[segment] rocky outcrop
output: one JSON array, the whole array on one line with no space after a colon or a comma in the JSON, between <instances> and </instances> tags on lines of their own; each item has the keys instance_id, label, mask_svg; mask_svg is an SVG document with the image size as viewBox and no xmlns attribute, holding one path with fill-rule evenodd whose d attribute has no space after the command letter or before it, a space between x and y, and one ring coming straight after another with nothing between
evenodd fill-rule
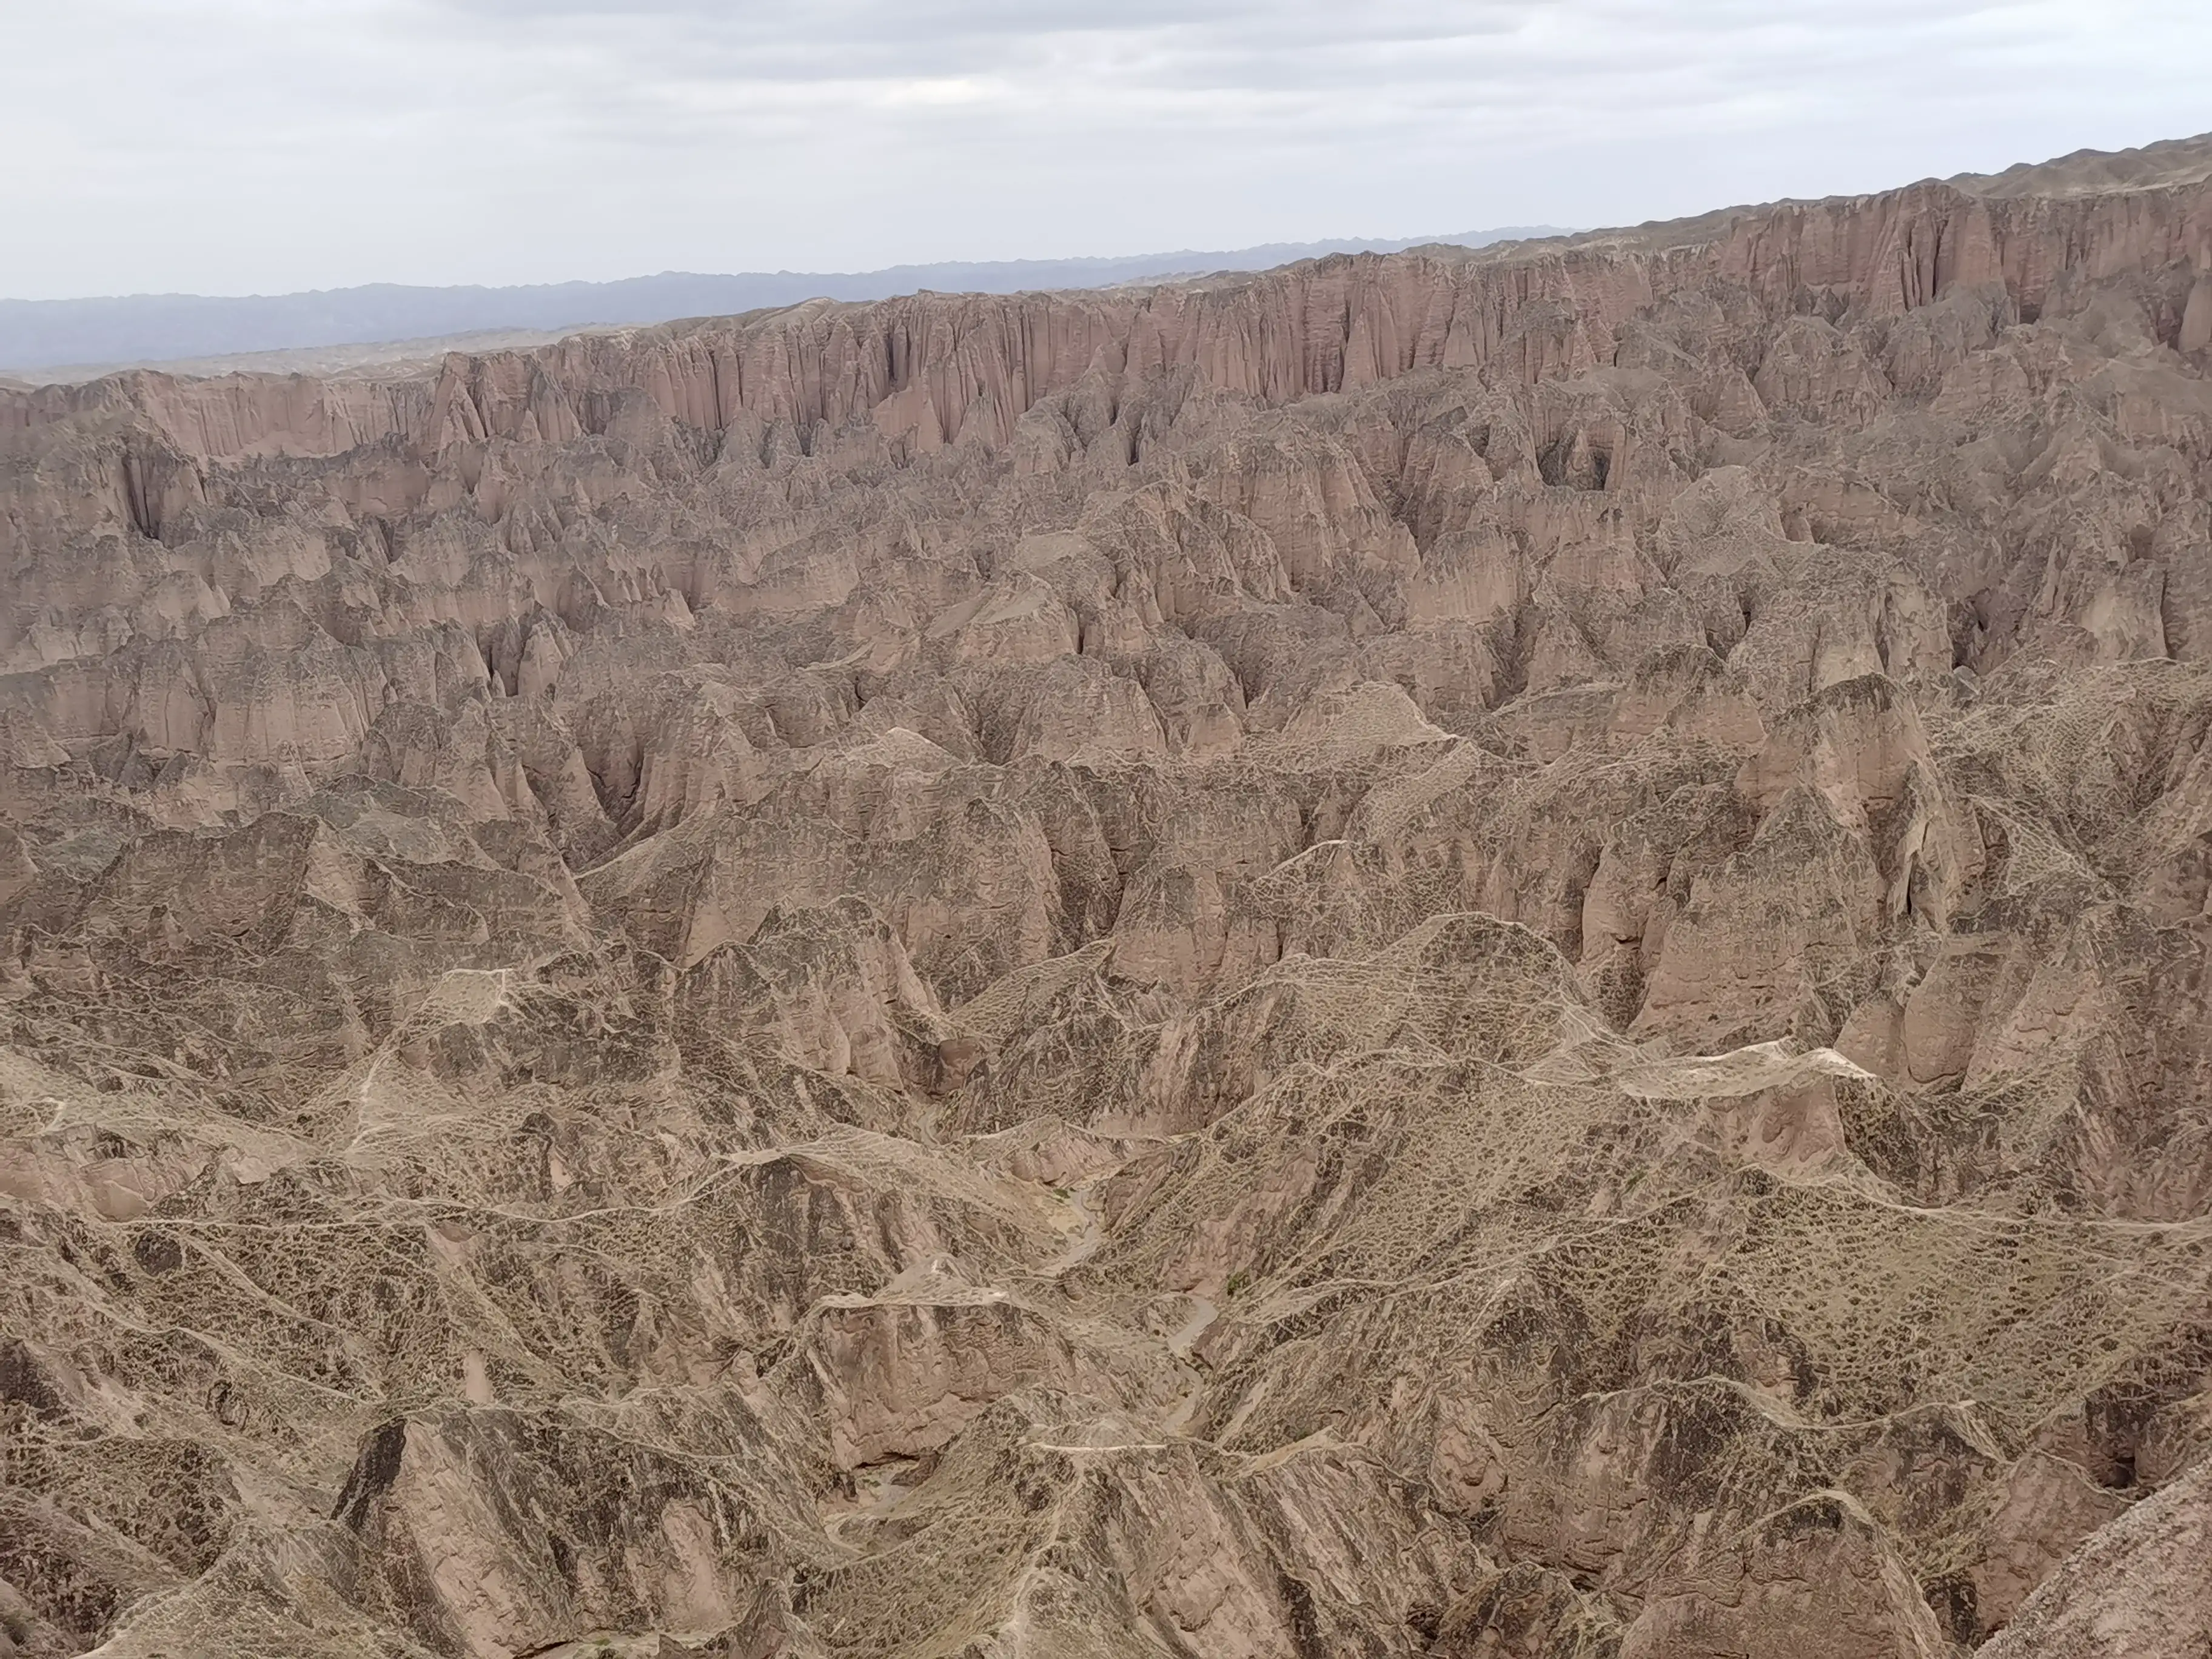
<instances>
[{"instance_id":1,"label":"rocky outcrop","mask_svg":"<svg viewBox=\"0 0 2212 1659\"><path fill-rule=\"evenodd\" d=\"M2189 147L1544 243L1331 260L1152 289L811 305L475 356L371 380L132 374L0 401L0 1653L562 1656L1747 1655L2191 1651L2212 1341L2205 947L2212 897L2212 187Z\"/></svg>"}]
</instances>

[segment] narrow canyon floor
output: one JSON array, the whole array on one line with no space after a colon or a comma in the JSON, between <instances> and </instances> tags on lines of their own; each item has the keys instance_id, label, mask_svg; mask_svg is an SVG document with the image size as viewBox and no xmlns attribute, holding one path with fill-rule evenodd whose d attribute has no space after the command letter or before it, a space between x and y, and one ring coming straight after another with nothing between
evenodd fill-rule
<instances>
[{"instance_id":1,"label":"narrow canyon floor","mask_svg":"<svg viewBox=\"0 0 2212 1659\"><path fill-rule=\"evenodd\" d=\"M2212 1634L2212 139L1546 242L1343 258L1152 289L808 305L331 378L131 374L0 397L0 1656L1038 1659L2204 1656Z\"/></svg>"}]
</instances>

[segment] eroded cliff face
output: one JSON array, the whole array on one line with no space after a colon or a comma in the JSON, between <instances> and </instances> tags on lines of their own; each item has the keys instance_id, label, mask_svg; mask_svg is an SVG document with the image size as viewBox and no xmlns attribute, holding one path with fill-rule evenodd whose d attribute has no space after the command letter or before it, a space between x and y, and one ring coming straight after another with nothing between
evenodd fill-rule
<instances>
[{"instance_id":1,"label":"eroded cliff face","mask_svg":"<svg viewBox=\"0 0 2212 1659\"><path fill-rule=\"evenodd\" d=\"M2100 189L2008 176L1501 251L1360 257L1160 290L814 305L342 381L129 377L0 397L0 1654L729 1656L1915 1655L2203 1651L2203 1455L2212 1447L2212 191L2203 167Z\"/></svg>"}]
</instances>

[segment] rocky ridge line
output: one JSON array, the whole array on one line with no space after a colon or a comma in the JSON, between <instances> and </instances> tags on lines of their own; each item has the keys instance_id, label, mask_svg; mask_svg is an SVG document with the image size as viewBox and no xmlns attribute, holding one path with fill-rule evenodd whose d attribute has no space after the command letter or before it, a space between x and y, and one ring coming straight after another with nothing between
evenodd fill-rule
<instances>
[{"instance_id":1,"label":"rocky ridge line","mask_svg":"<svg viewBox=\"0 0 2212 1659\"><path fill-rule=\"evenodd\" d=\"M1488 252L1362 256L1157 290L830 303L469 357L413 379L131 376L0 396L0 1639L21 1654L1248 1655L2197 1653L2212 1617L2190 1562L2212 1431L2212 1140L2203 1002L2212 885L2212 190L2181 150Z\"/></svg>"}]
</instances>

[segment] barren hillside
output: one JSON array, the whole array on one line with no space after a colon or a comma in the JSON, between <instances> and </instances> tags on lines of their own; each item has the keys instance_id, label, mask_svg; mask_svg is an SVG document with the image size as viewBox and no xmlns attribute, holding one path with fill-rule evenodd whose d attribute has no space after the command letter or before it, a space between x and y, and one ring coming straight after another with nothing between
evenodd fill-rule
<instances>
[{"instance_id":1,"label":"barren hillside","mask_svg":"<svg viewBox=\"0 0 2212 1659\"><path fill-rule=\"evenodd\" d=\"M2197 142L1499 250L1346 257L1160 289L813 304L350 379L127 375L0 399L0 1655L908 1659L1320 1659L1320 1656L2190 1656L2212 1637L2212 188Z\"/></svg>"}]
</instances>

